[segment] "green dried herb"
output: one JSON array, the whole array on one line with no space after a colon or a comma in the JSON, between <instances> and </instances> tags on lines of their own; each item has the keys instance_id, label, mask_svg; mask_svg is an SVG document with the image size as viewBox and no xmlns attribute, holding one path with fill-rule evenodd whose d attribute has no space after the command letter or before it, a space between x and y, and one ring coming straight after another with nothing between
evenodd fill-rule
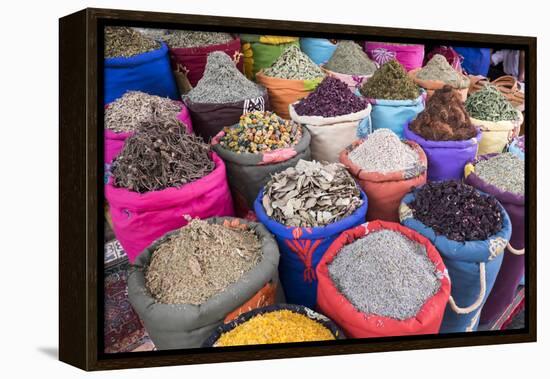
<instances>
[{"instance_id":1,"label":"green dried herb","mask_svg":"<svg viewBox=\"0 0 550 379\"><path fill-rule=\"evenodd\" d=\"M220 44L224 44L233 40L233 37L228 33L227 33L196 31L180 30L173 30L162 36L162 38L170 48L186 48L202 46L207 46Z\"/></svg>"},{"instance_id":2,"label":"green dried herb","mask_svg":"<svg viewBox=\"0 0 550 379\"><path fill-rule=\"evenodd\" d=\"M376 64L372 61L358 44L353 41L345 40L339 42L332 56L324 67L329 70L335 72L350 75L372 75L376 70Z\"/></svg>"},{"instance_id":3,"label":"green dried herb","mask_svg":"<svg viewBox=\"0 0 550 379\"><path fill-rule=\"evenodd\" d=\"M292 45L286 49L272 65L271 67L265 69L264 73L266 76L292 80L311 80L324 77L325 76L322 70L304 53L296 46Z\"/></svg>"},{"instance_id":4,"label":"green dried herb","mask_svg":"<svg viewBox=\"0 0 550 379\"><path fill-rule=\"evenodd\" d=\"M409 100L416 99L420 94L420 90L408 75L402 66L395 59L382 65L364 85L360 89L361 94L368 98L375 99L398 100Z\"/></svg>"},{"instance_id":5,"label":"green dried herb","mask_svg":"<svg viewBox=\"0 0 550 379\"><path fill-rule=\"evenodd\" d=\"M127 27L105 27L105 40L104 58L126 57L127 58L139 54L158 49L160 47L160 43L148 37L137 31Z\"/></svg>"},{"instance_id":6,"label":"green dried herb","mask_svg":"<svg viewBox=\"0 0 550 379\"><path fill-rule=\"evenodd\" d=\"M514 107L496 87L492 85L485 85L482 89L469 96L465 102L465 106L470 116L479 120L488 121L514 121L518 120L519 116L517 111Z\"/></svg>"},{"instance_id":7,"label":"green dried herb","mask_svg":"<svg viewBox=\"0 0 550 379\"><path fill-rule=\"evenodd\" d=\"M451 66L443 55L435 54L423 68L419 70L416 76L418 79L427 80L438 80L450 85L455 88L464 88L469 86L469 79L462 75Z\"/></svg>"}]
</instances>

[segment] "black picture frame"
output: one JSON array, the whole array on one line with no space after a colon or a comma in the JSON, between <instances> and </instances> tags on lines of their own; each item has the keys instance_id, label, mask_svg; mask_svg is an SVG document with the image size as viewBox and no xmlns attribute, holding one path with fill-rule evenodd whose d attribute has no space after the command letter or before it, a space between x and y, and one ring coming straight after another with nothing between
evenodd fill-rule
<instances>
[{"instance_id":1,"label":"black picture frame","mask_svg":"<svg viewBox=\"0 0 550 379\"><path fill-rule=\"evenodd\" d=\"M537 39L532 37L363 26L313 23L195 15L89 8L61 18L59 22L59 170L59 215L59 357L61 361L86 370L99 370L313 356L512 343L536 342L536 149ZM103 276L101 271L103 262L103 195L102 62L102 28L106 25L124 25L181 29L194 29L261 34L277 34L350 39L372 39L391 42L479 46L520 49L525 50L527 87L525 110L527 192L526 221L526 279L525 296L526 324L523 329L493 332L485 331L447 335L430 335L365 339L312 343L267 345L260 347L236 347L108 354L102 353Z\"/></svg>"}]
</instances>

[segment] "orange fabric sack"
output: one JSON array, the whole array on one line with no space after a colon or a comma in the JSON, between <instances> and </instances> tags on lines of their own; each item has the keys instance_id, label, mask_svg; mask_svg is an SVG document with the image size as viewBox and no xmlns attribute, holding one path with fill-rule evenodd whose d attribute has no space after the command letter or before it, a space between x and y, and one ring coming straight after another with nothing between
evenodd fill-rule
<instances>
[{"instance_id":1,"label":"orange fabric sack","mask_svg":"<svg viewBox=\"0 0 550 379\"><path fill-rule=\"evenodd\" d=\"M261 308L267 306L276 304L276 297L277 283L269 282L263 287L252 297L243 304L228 314L224 319L224 323L228 323L230 322L242 314L250 311L257 308Z\"/></svg>"},{"instance_id":2,"label":"orange fabric sack","mask_svg":"<svg viewBox=\"0 0 550 379\"><path fill-rule=\"evenodd\" d=\"M408 73L409 77L419 86L423 88L427 91L427 99L433 94L435 90L443 88L445 84L443 81L437 80L425 80L417 78L417 73L422 68L418 68L413 70ZM454 91L459 94L463 102L466 101L470 85L470 80L468 76L461 74L463 78L464 82L462 86L458 87L454 87Z\"/></svg>"},{"instance_id":3,"label":"orange fabric sack","mask_svg":"<svg viewBox=\"0 0 550 379\"><path fill-rule=\"evenodd\" d=\"M344 165L359 184L367 196L369 203L366 219L369 221L378 219L385 221L399 222L399 217L398 210L401 200L413 187L420 186L426 183L427 179L427 158L423 150L417 143L410 141L404 141L418 153L420 164L408 170L385 173L373 172L366 172L350 160L348 155L351 151L365 141L363 140L358 140L340 153L340 162Z\"/></svg>"},{"instance_id":4,"label":"orange fabric sack","mask_svg":"<svg viewBox=\"0 0 550 379\"><path fill-rule=\"evenodd\" d=\"M267 89L272 109L276 114L285 119L290 119L289 109L289 105L305 97L315 89L323 79L322 77L312 80L290 80L266 76L262 70L256 74L256 82L263 86Z\"/></svg>"}]
</instances>

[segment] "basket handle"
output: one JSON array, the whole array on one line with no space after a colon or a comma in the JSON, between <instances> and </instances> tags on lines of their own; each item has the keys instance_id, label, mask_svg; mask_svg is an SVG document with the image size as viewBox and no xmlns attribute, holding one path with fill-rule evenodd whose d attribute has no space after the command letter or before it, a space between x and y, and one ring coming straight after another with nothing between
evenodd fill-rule
<instances>
[{"instance_id":1,"label":"basket handle","mask_svg":"<svg viewBox=\"0 0 550 379\"><path fill-rule=\"evenodd\" d=\"M480 292L478 297L474 303L467 307L463 308L459 307L454 300L452 296L449 297L449 303L453 311L458 314L467 314L472 312L479 307L482 303L486 293L485 267L485 262L480 262Z\"/></svg>"},{"instance_id":2,"label":"basket handle","mask_svg":"<svg viewBox=\"0 0 550 379\"><path fill-rule=\"evenodd\" d=\"M525 251L525 248L517 250L518 249L513 248L509 242L508 242L507 246L507 250L511 253L515 255L524 255Z\"/></svg>"}]
</instances>

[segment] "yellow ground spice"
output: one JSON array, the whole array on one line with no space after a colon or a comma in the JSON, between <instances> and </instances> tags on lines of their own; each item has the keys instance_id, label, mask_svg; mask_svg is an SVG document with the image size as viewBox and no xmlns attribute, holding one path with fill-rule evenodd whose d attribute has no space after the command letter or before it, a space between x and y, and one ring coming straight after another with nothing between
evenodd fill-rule
<instances>
[{"instance_id":1,"label":"yellow ground spice","mask_svg":"<svg viewBox=\"0 0 550 379\"><path fill-rule=\"evenodd\" d=\"M321 324L301 314L293 312L289 310L280 310L259 315L254 317L221 336L214 346L230 346L260 344L299 342L330 340L335 339L331 331Z\"/></svg>"}]
</instances>

